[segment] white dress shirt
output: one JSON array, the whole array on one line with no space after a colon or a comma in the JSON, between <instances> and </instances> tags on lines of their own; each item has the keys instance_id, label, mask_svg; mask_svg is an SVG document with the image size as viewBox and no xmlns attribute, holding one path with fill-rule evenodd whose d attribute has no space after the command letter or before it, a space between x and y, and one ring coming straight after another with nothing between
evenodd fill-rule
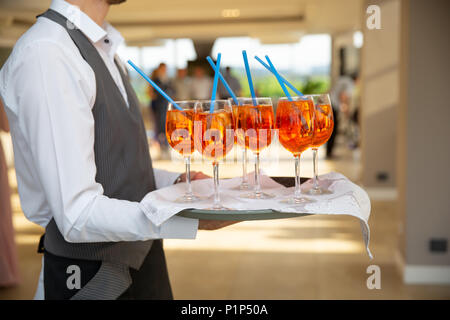
<instances>
[{"instance_id":1,"label":"white dress shirt","mask_svg":"<svg viewBox=\"0 0 450 320\"><path fill-rule=\"evenodd\" d=\"M17 42L12 53L0 72L0 92L9 120L13 142L19 194L23 211L28 219L44 227L53 217L67 242L133 241L164 238L195 238L198 226L198 220L174 216L158 227L147 218L142 203L109 198L104 195L102 186L95 181L96 169L94 150L94 121L92 110L96 95L96 82L93 70L83 58L67 32L62 26L42 16ZM88 37L100 54L126 101L128 101L122 81L114 61L117 48L123 41L120 33L107 23L102 28L76 7L62 0L53 0L50 8L58 12L70 20L74 16L73 23ZM179 174L155 169L156 188L160 188L173 183ZM39 287L37 297L43 297L43 288Z\"/></svg>"},{"instance_id":2,"label":"white dress shirt","mask_svg":"<svg viewBox=\"0 0 450 320\"><path fill-rule=\"evenodd\" d=\"M196 77L192 78L190 82L190 86L191 94L193 99L206 100L210 99L211 97L212 85L212 79L206 76L200 78Z\"/></svg>"}]
</instances>

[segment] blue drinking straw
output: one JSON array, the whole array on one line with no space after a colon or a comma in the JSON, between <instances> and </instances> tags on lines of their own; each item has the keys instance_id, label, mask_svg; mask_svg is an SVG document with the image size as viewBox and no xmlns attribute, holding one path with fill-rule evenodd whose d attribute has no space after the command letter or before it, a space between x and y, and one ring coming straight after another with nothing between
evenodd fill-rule
<instances>
[{"instance_id":1,"label":"blue drinking straw","mask_svg":"<svg viewBox=\"0 0 450 320\"><path fill-rule=\"evenodd\" d=\"M143 77L146 81L150 83L154 89L158 91L163 97L175 106L178 110L182 111L183 109L171 98L155 83L138 67L130 60L126 61Z\"/></svg>"},{"instance_id":2,"label":"blue drinking straw","mask_svg":"<svg viewBox=\"0 0 450 320\"><path fill-rule=\"evenodd\" d=\"M270 66L270 69L277 79L282 89L287 97L288 97L289 101L293 101L293 100L279 74L270 60L270 58L266 55L265 57Z\"/></svg>"},{"instance_id":3,"label":"blue drinking straw","mask_svg":"<svg viewBox=\"0 0 450 320\"><path fill-rule=\"evenodd\" d=\"M249 66L246 50L243 50L242 53L244 61L245 68L249 85L250 91L252 97L253 105L255 106L257 105L256 96L254 90L252 79Z\"/></svg>"},{"instance_id":4,"label":"blue drinking straw","mask_svg":"<svg viewBox=\"0 0 450 320\"><path fill-rule=\"evenodd\" d=\"M210 109L210 113L213 113L214 109L218 81L219 75L221 57L221 53L218 53L217 60L217 62L214 68L215 72L214 80L213 85L211 100Z\"/></svg>"},{"instance_id":5,"label":"blue drinking straw","mask_svg":"<svg viewBox=\"0 0 450 320\"><path fill-rule=\"evenodd\" d=\"M234 101L236 105L238 105L238 101L236 96L230 87L225 79L219 71L219 79L221 80L228 92L230 94ZM215 67L214 63L210 57L209 56L206 58L209 63L214 70L215 68Z\"/></svg>"},{"instance_id":6,"label":"blue drinking straw","mask_svg":"<svg viewBox=\"0 0 450 320\"><path fill-rule=\"evenodd\" d=\"M282 76L280 74L280 77L285 84L293 91L299 96L303 96L303 93L301 92L297 89L288 81ZM263 61L259 58L260 57L255 56L255 59L259 62L268 70L273 73L270 67Z\"/></svg>"},{"instance_id":7,"label":"blue drinking straw","mask_svg":"<svg viewBox=\"0 0 450 320\"><path fill-rule=\"evenodd\" d=\"M293 100L286 87L281 78L281 77L275 68L270 59L267 55L265 57L270 66L270 70L276 77L285 94L288 98L288 99L291 103ZM302 125L306 127L306 126L309 127L309 126L306 121L306 120L302 114L301 112L300 114L300 119L302 123Z\"/></svg>"}]
</instances>

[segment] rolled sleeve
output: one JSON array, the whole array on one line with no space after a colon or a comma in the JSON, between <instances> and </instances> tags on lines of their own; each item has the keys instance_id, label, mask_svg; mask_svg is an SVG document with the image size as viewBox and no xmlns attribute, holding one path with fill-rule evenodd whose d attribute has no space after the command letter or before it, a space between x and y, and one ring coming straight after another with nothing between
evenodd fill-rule
<instances>
[{"instance_id":1,"label":"rolled sleeve","mask_svg":"<svg viewBox=\"0 0 450 320\"><path fill-rule=\"evenodd\" d=\"M160 232L161 238L166 239L195 239L197 234L199 220L197 219L186 218L184 217L173 216L173 217L169 219L161 225Z\"/></svg>"},{"instance_id":2,"label":"rolled sleeve","mask_svg":"<svg viewBox=\"0 0 450 320\"><path fill-rule=\"evenodd\" d=\"M178 172L173 172L160 169L154 169L155 183L156 181L156 188L159 189L172 185L180 175L180 173Z\"/></svg>"}]
</instances>

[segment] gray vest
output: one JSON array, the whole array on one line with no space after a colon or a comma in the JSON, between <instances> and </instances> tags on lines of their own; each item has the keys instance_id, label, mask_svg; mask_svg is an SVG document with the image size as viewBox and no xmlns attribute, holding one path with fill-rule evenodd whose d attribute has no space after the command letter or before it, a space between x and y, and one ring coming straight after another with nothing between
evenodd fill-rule
<instances>
[{"instance_id":1,"label":"gray vest","mask_svg":"<svg viewBox=\"0 0 450 320\"><path fill-rule=\"evenodd\" d=\"M82 56L94 71L96 80L96 99L92 111L95 122L95 141L94 146L96 167L97 167L96 181L102 185L105 195L111 198L132 201L141 201L146 194L155 189L155 183L145 128L141 115L136 95L122 69L118 66L128 98L129 108L97 50L81 31L75 28L68 28L67 19L53 10L49 10L41 15L59 24L65 28L79 50ZM70 243L65 241L53 218L46 228L44 244L45 249L53 254L68 258L103 261L99 271L90 282L75 295L72 299L114 299L120 296L131 284L129 267L139 270L152 245L152 241L84 243Z\"/></svg>"}]
</instances>

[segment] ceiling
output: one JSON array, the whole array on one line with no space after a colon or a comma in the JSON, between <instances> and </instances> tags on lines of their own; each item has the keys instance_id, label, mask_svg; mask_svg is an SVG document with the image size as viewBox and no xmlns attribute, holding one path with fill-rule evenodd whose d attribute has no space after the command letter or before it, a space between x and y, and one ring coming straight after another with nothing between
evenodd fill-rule
<instances>
[{"instance_id":1,"label":"ceiling","mask_svg":"<svg viewBox=\"0 0 450 320\"><path fill-rule=\"evenodd\" d=\"M201 0L167 0L163 1L143 0L130 0L118 6L112 6L107 19L122 32L129 45L150 45L158 43L158 39L177 38L191 38L195 41L211 41L218 37L233 36L249 36L258 38L265 43L282 43L297 42L302 35L308 33L339 33L347 31L360 29L361 17L363 17L362 0L225 0L221 1ZM44 11L50 5L50 0L0 0L0 46L12 46L17 39L35 20L35 16Z\"/></svg>"}]
</instances>

